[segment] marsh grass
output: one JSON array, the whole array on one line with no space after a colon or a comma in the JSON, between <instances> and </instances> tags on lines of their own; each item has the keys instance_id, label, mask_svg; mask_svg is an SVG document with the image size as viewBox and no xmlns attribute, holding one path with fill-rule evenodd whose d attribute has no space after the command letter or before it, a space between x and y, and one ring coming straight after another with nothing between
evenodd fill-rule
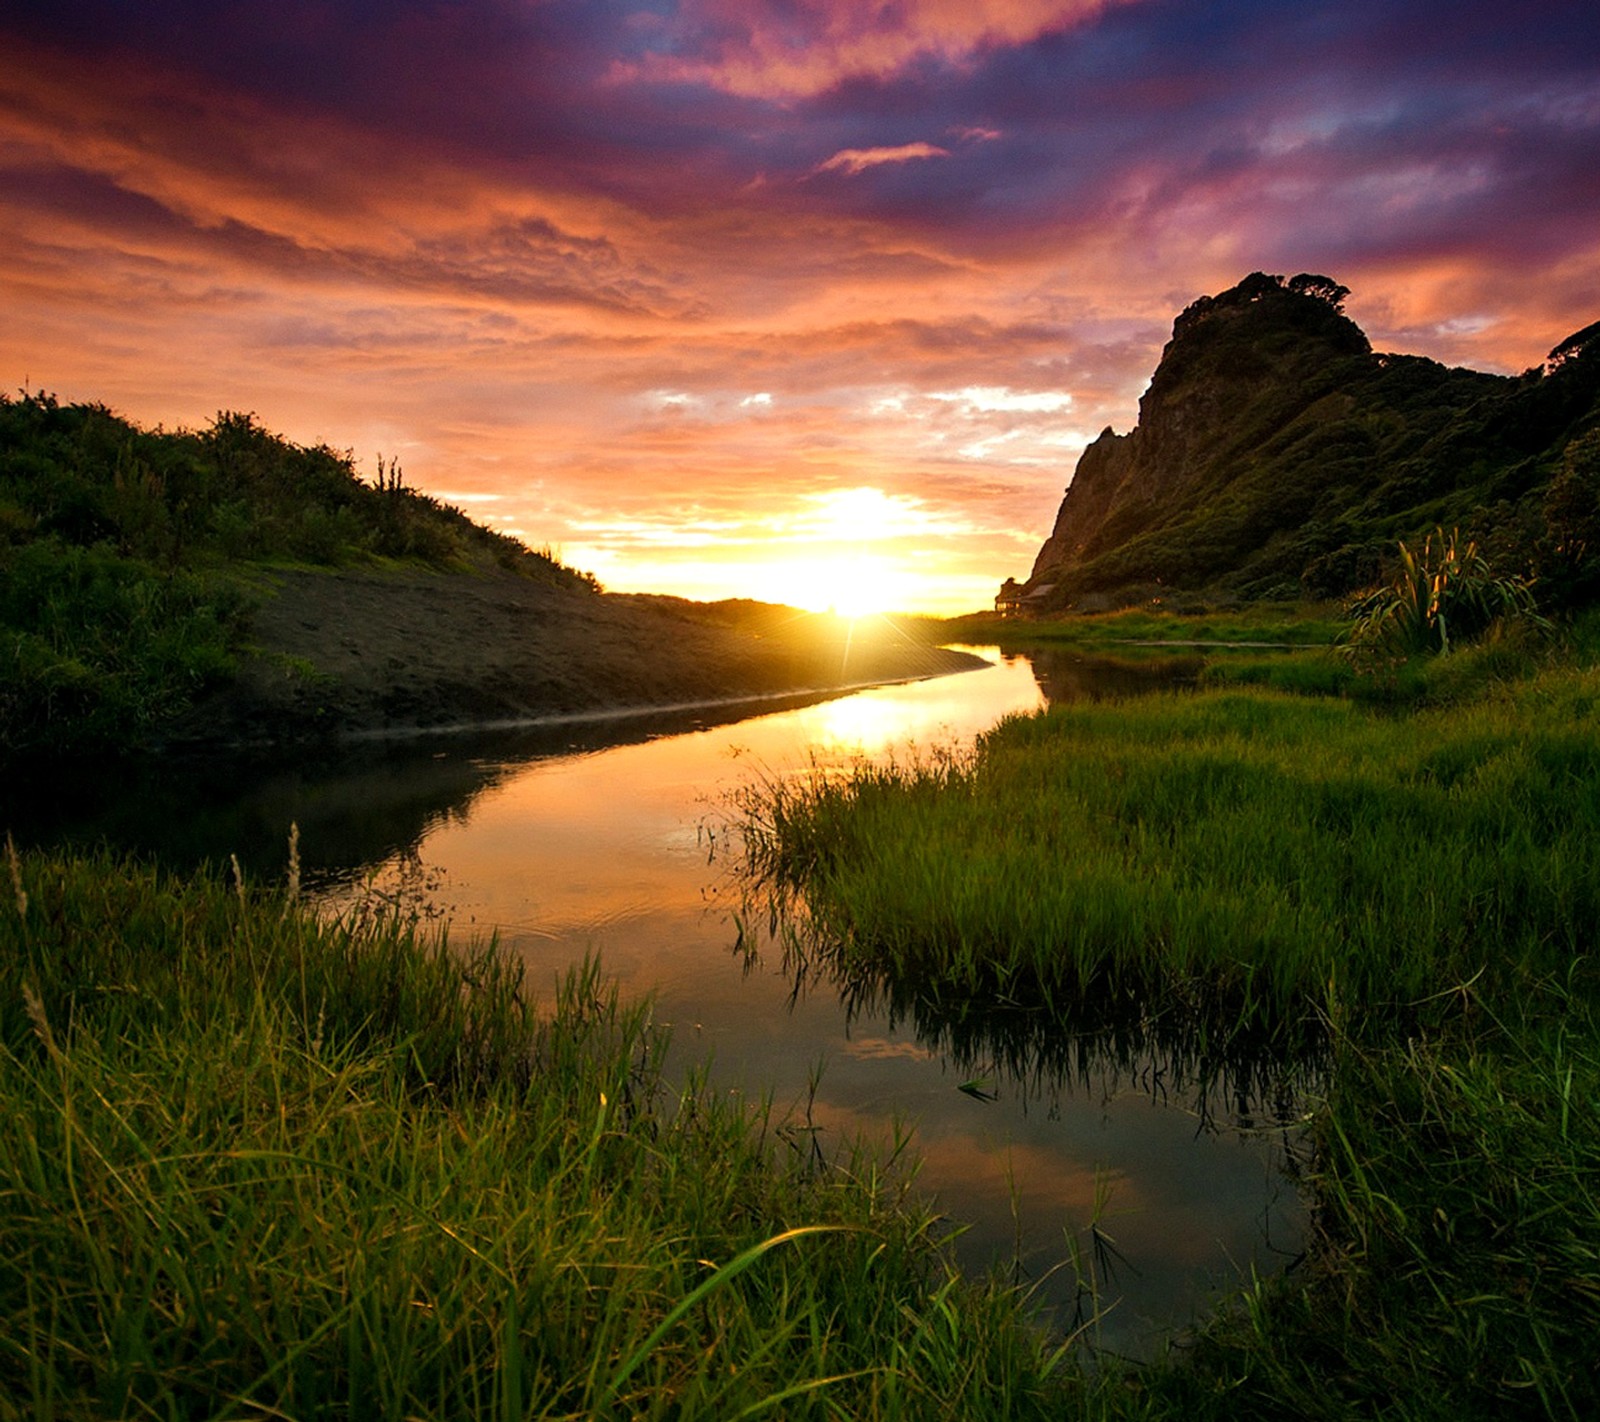
<instances>
[{"instance_id":1,"label":"marsh grass","mask_svg":"<svg viewBox=\"0 0 1600 1422\"><path fill-rule=\"evenodd\" d=\"M990 642L1002 646L1057 645L1127 649L1142 644L1153 646L1191 645L1236 646L1267 644L1304 648L1332 646L1344 630L1344 620L1332 607L1261 603L1225 609L1183 611L1170 608L1139 607L1104 613L1058 615L1045 618L1003 618L986 614L959 619L947 625L951 634L969 642Z\"/></svg>"},{"instance_id":2,"label":"marsh grass","mask_svg":"<svg viewBox=\"0 0 1600 1422\"><path fill-rule=\"evenodd\" d=\"M1306 1263L1292 1278L1261 1278L1164 1363L1145 1369L1116 1405L1181 1418L1591 1418L1600 1407L1600 1110L1595 933L1600 920L1600 682L1592 618L1571 629L1567 665L1500 644L1472 648L1415 673L1417 694L1392 706L1235 688L1057 709L1001 724L970 755L751 788L743 806L750 876L801 911L805 951L940 1022L1016 1010L1037 1038L1163 1019L1196 1025L1203 1054L1252 1036L1319 1050L1305 1182L1314 1222Z\"/></svg>"},{"instance_id":3,"label":"marsh grass","mask_svg":"<svg viewBox=\"0 0 1600 1422\"><path fill-rule=\"evenodd\" d=\"M940 1251L935 1223L870 1156L847 1152L827 1163L787 1145L778 1120L690 1081L669 1085L647 1006L623 1007L592 968L568 979L551 1011L526 999L517 972L489 946L459 953L391 915L319 922L282 895L207 877L183 882L114 860L11 855L11 897L0 931L0 1417L442 1417L1027 1416L1058 1412L1069 1386L1060 1359L1026 1323L1015 1293L959 1280Z\"/></svg>"},{"instance_id":4,"label":"marsh grass","mask_svg":"<svg viewBox=\"0 0 1600 1422\"><path fill-rule=\"evenodd\" d=\"M1318 1145L1307 1184L1317 1208L1311 1262L1296 1284L1264 1279L1193 1342L1189 1366L1150 1376L1153 1404L1166 1416L1590 1419L1600 1407L1593 1339L1600 1324L1600 1121L1600 1059L1592 994L1552 979L1498 1016L1484 1011L1464 1030L1360 1049L1346 1044L1317 1124Z\"/></svg>"},{"instance_id":5,"label":"marsh grass","mask_svg":"<svg viewBox=\"0 0 1600 1422\"><path fill-rule=\"evenodd\" d=\"M762 787L748 801L745 828L753 873L802 892L815 930L843 962L860 961L941 991L1055 1005L1158 1003L1216 1022L1288 1029L1396 1024L1446 988L1488 976L1497 991L1512 990L1524 975L1562 968L1585 950L1600 912L1600 671L1571 668L1460 706L1395 718L1341 701L1258 691L1145 697L1135 701L1069 706L1005 722L981 741L972 759L859 769L846 779L817 777Z\"/></svg>"},{"instance_id":6,"label":"marsh grass","mask_svg":"<svg viewBox=\"0 0 1600 1422\"><path fill-rule=\"evenodd\" d=\"M752 962L774 948L798 999L825 985L845 1009L847 1020L884 1018L892 1029L911 1030L921 1046L971 1078L957 1088L987 1100L990 1080L997 1077L1021 1098L1055 1109L1066 1096L1125 1090L1184 1108L1204 1131L1230 1120L1281 1127L1298 1123L1304 1114L1307 1091L1315 1088L1326 1066L1326 1042L1309 1033L1286 1042L1281 1034L1215 1022L1183 1005L1124 994L1087 1001L1057 995L1048 1002L1026 991L986 992L953 988L935 972L900 973L893 964L873 959L818 930L798 896L759 884L743 895L741 948Z\"/></svg>"}]
</instances>

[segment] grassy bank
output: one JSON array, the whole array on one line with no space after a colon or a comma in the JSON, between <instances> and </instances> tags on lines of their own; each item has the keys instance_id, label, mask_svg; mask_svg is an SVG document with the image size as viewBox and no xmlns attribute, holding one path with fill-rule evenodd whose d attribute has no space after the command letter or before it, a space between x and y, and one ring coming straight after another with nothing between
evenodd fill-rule
<instances>
[{"instance_id":1,"label":"grassy bank","mask_svg":"<svg viewBox=\"0 0 1600 1422\"><path fill-rule=\"evenodd\" d=\"M1312 1255L1296 1280L1269 1282L1213 1323L1180 1364L1145 1371L1140 1399L1165 1416L1428 1417L1591 1416L1600 1399L1592 1342L1600 1320L1600 990L1594 957L1600 913L1600 673L1591 647L1558 664L1503 647L1377 675L1407 678L1390 705L1242 687L1064 707L1002 724L968 757L759 789L747 804L753 871L803 910L808 951L842 980L921 1000L931 1017L950 1004L1022 1004L1075 1031L1153 1020L1221 1061L1233 1046L1316 1049L1328 1083L1315 1109Z\"/></svg>"},{"instance_id":2,"label":"grassy bank","mask_svg":"<svg viewBox=\"0 0 1600 1422\"><path fill-rule=\"evenodd\" d=\"M502 570L570 589L592 588L594 580L470 520L464 513L406 486L399 465L381 461L374 484L359 478L352 453L296 445L263 429L250 414L220 413L206 431L146 430L97 404L62 404L49 394L23 392L19 399L0 395L0 763L28 755L123 751L233 675L244 648L248 611L264 568L287 563L321 566L400 564L445 571Z\"/></svg>"},{"instance_id":3,"label":"grassy bank","mask_svg":"<svg viewBox=\"0 0 1600 1422\"><path fill-rule=\"evenodd\" d=\"M955 1279L905 1178L858 1154L822 1167L777 1120L661 1072L661 1036L588 973L541 1003L486 949L453 953L390 917L318 923L283 893L170 877L108 859L24 855L0 880L0 1417L231 1417L1588 1418L1600 1404L1591 1343L1600 1324L1600 1007L1593 957L1600 861L1600 673L1586 651L1557 666L1492 648L1420 669L1409 709L1240 688L1069 708L1002 726L968 759L763 792L751 805L760 867L808 905L823 967L914 1001L955 1040L985 1004L1009 1008L1037 1039L1155 1019L1209 1060L1264 1043L1317 1049L1312 1244L1304 1267L1242 1295L1171 1358L1137 1370L1099 1368L1030 1330L1016 1295Z\"/></svg>"},{"instance_id":4,"label":"grassy bank","mask_svg":"<svg viewBox=\"0 0 1600 1422\"><path fill-rule=\"evenodd\" d=\"M661 1041L643 1008L623 1008L592 974L577 976L553 1003L534 1004L491 950L455 956L392 918L319 923L279 893L247 892L208 877L185 883L107 859L14 858L0 922L0 1417L913 1417L1054 1416L1095 1402L1023 1320L1014 1296L957 1281L936 1249L932 1221L864 1156L822 1168L767 1116L659 1073Z\"/></svg>"},{"instance_id":5,"label":"grassy bank","mask_svg":"<svg viewBox=\"0 0 1600 1422\"><path fill-rule=\"evenodd\" d=\"M1174 606L1144 606L1096 614L1082 614L1044 619L1005 617L983 614L954 619L944 625L948 639L1011 647L1079 647L1087 650L1130 649L1140 646L1277 644L1299 647L1330 647L1346 627L1336 609L1267 602L1220 609L1197 606L1191 611Z\"/></svg>"},{"instance_id":6,"label":"grassy bank","mask_svg":"<svg viewBox=\"0 0 1600 1422\"><path fill-rule=\"evenodd\" d=\"M1574 668L1458 706L1382 718L1351 702L1262 691L1165 696L1068 707L1007 722L983 739L974 759L861 770L849 778L774 786L757 813L755 850L775 876L803 887L820 934L862 961L966 993L996 991L1065 1002L1155 995L1242 1022L1320 1020L1361 1033L1404 1018L1433 993L1476 978L1498 993L1567 967L1583 954L1600 915L1600 744L1595 717L1600 671Z\"/></svg>"}]
</instances>

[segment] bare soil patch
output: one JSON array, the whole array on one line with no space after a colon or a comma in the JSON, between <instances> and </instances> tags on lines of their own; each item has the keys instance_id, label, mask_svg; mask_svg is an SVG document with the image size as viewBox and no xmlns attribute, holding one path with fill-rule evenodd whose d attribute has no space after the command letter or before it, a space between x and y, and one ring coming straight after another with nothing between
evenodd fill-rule
<instances>
[{"instance_id":1,"label":"bare soil patch","mask_svg":"<svg viewBox=\"0 0 1600 1422\"><path fill-rule=\"evenodd\" d=\"M240 744L520 722L727 701L944 674L981 665L976 659L899 636L887 624L855 626L811 617L757 628L726 625L701 605L674 599L555 588L511 574L441 574L409 570L277 571L264 586L250 629L251 652L235 684L200 703L177 728L172 740L189 744Z\"/></svg>"}]
</instances>

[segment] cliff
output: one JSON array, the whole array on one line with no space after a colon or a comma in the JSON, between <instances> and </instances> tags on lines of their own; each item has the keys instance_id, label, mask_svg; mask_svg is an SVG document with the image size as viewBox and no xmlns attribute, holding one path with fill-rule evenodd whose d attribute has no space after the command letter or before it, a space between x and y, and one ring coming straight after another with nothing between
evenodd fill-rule
<instances>
[{"instance_id":1,"label":"cliff","mask_svg":"<svg viewBox=\"0 0 1600 1422\"><path fill-rule=\"evenodd\" d=\"M1544 505L1574 443L1600 429L1600 323L1559 344L1544 365L1515 378L1449 368L1418 356L1379 354L1342 308L1348 290L1326 277L1304 274L1289 280L1256 272L1227 292L1195 301L1179 316L1128 434L1105 430L1084 452L1021 596L1034 608L1080 605L1091 593L1123 601L1157 586L1250 597L1336 596L1371 582L1393 541L1440 523L1470 530L1509 563L1533 565L1552 535Z\"/></svg>"}]
</instances>

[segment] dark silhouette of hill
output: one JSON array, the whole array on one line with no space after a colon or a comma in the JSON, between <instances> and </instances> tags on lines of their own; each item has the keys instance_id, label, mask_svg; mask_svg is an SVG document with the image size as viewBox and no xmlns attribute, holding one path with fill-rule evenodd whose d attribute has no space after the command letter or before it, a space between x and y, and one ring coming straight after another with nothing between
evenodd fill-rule
<instances>
[{"instance_id":1,"label":"dark silhouette of hill","mask_svg":"<svg viewBox=\"0 0 1600 1422\"><path fill-rule=\"evenodd\" d=\"M1306 273L1289 280L1257 272L1222 294L1197 300L1180 314L1128 434L1107 430L1085 450L1021 596L1037 609L1136 601L1167 589L1249 598L1345 595L1373 582L1394 543L1441 524L1471 533L1503 571L1532 571L1557 603L1592 597L1595 580L1589 548L1600 554L1595 495L1600 488L1600 322L1558 343L1544 364L1514 378L1449 367L1419 356L1375 353L1362 330L1342 312L1348 290L1326 277Z\"/></svg>"}]
</instances>

